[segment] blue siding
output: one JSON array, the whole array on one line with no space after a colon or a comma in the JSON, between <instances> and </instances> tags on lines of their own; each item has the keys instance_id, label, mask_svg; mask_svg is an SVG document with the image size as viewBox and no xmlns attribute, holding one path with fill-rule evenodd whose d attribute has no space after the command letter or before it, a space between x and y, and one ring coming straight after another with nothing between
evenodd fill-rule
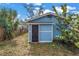
<instances>
[{"instance_id":1,"label":"blue siding","mask_svg":"<svg viewBox=\"0 0 79 59\"><path fill-rule=\"evenodd\" d=\"M57 25L55 23L54 25L53 32L54 30L53 35L55 39L56 37L56 36L60 35L60 31L57 30Z\"/></svg>"},{"instance_id":2,"label":"blue siding","mask_svg":"<svg viewBox=\"0 0 79 59\"><path fill-rule=\"evenodd\" d=\"M45 16L46 17L39 18L32 21L32 22L36 22L45 23L57 23L56 17L52 16L54 17L49 18Z\"/></svg>"},{"instance_id":3,"label":"blue siding","mask_svg":"<svg viewBox=\"0 0 79 59\"><path fill-rule=\"evenodd\" d=\"M40 35L40 41L52 41L53 38L51 38L51 33L49 32L41 32Z\"/></svg>"}]
</instances>

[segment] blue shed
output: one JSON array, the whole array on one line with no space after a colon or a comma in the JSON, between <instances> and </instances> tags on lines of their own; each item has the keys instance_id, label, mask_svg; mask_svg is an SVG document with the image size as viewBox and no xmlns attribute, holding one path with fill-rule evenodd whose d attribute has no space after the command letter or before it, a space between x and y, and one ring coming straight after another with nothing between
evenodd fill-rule
<instances>
[{"instance_id":1,"label":"blue shed","mask_svg":"<svg viewBox=\"0 0 79 59\"><path fill-rule=\"evenodd\" d=\"M27 22L28 26L28 41L31 42L52 42L55 37L61 33L55 28L57 28L56 24L58 23L57 20L57 19L55 15L50 15L52 14L48 13L46 14L45 14L33 17L32 19Z\"/></svg>"}]
</instances>

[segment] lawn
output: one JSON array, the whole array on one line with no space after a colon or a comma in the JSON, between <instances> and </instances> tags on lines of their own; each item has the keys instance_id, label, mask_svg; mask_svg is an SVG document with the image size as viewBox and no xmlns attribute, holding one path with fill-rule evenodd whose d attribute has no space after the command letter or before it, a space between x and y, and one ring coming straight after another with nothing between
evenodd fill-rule
<instances>
[{"instance_id":1,"label":"lawn","mask_svg":"<svg viewBox=\"0 0 79 59\"><path fill-rule=\"evenodd\" d=\"M65 56L69 55L67 56L74 55L79 55L79 51L78 53L79 50L78 49L76 50L72 48L71 49L63 45L59 44L55 43L57 42L49 43L40 43L42 44L38 43L28 43L28 39L27 41L28 37L28 35L27 34L23 34L23 35L17 37L13 39L8 41L0 42L0 55L3 56L29 56L27 55L32 56L60 56L65 55Z\"/></svg>"}]
</instances>

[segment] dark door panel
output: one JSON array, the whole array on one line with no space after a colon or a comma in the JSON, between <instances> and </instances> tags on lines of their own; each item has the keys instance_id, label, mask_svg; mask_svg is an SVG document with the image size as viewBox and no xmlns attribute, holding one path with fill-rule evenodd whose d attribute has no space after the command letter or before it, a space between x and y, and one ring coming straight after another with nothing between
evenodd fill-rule
<instances>
[{"instance_id":1,"label":"dark door panel","mask_svg":"<svg viewBox=\"0 0 79 59\"><path fill-rule=\"evenodd\" d=\"M32 25L32 42L38 42L38 25Z\"/></svg>"}]
</instances>

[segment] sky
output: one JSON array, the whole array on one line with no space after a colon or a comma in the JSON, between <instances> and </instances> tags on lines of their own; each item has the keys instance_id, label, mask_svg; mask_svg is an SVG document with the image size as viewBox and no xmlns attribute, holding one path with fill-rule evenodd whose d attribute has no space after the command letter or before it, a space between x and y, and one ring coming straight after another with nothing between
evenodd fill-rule
<instances>
[{"instance_id":1,"label":"sky","mask_svg":"<svg viewBox=\"0 0 79 59\"><path fill-rule=\"evenodd\" d=\"M0 6L0 8L6 7L4 8L10 8L17 11L18 16L16 17L22 20L28 18L27 15L28 17L28 12L27 11L24 7L23 5L24 3L1 3ZM52 7L53 6L55 6L59 13L63 12L62 11L60 7L60 6L64 4L65 3L32 3L34 7L34 10L40 9L39 8L41 5L44 9L44 13L51 12L53 12ZM68 3L67 6L68 11L67 12L75 13L79 14L79 3ZM31 3L25 3L25 4L29 5Z\"/></svg>"}]
</instances>

